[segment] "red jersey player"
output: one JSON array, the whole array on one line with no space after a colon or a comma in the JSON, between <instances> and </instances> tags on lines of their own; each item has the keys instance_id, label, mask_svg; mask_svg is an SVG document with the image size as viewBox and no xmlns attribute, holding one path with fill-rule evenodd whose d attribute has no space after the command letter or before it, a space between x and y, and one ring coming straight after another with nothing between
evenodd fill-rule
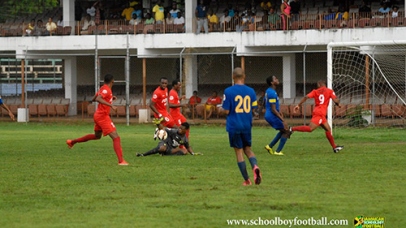
<instances>
[{"instance_id":1,"label":"red jersey player","mask_svg":"<svg viewBox=\"0 0 406 228\"><path fill-rule=\"evenodd\" d=\"M183 96L179 100L179 96L178 93L181 87L181 83L178 79L174 79L172 83L172 88L170 91L169 96L169 100L170 114L173 118L176 124L176 125L181 126L181 124L187 121L185 117L183 115L180 110L181 107L186 107L187 105L188 104L181 105L181 99L182 99L186 98ZM189 128L186 132L186 135L188 139L189 137Z\"/></svg>"},{"instance_id":2,"label":"red jersey player","mask_svg":"<svg viewBox=\"0 0 406 228\"><path fill-rule=\"evenodd\" d=\"M86 142L90 140L97 140L101 138L102 134L105 136L109 135L113 141L113 146L118 159L118 165L129 165L123 158L122 152L121 141L115 126L110 118L110 108L117 109L112 103L116 98L112 93L111 89L114 82L113 75L109 74L104 76L104 85L100 89L95 95L91 101L98 101L98 106L93 118L95 123L94 128L94 134L89 134L77 139L65 141L70 149L77 143Z\"/></svg>"},{"instance_id":3,"label":"red jersey player","mask_svg":"<svg viewBox=\"0 0 406 228\"><path fill-rule=\"evenodd\" d=\"M158 119L162 119L162 120L161 124L167 127L171 128L175 126L175 122L171 115L168 112L168 108L167 103L168 99L168 91L167 87L168 83L168 79L166 77L162 77L160 80L160 85L153 93L150 105L151 110L154 112L154 117Z\"/></svg>"},{"instance_id":4,"label":"red jersey player","mask_svg":"<svg viewBox=\"0 0 406 228\"><path fill-rule=\"evenodd\" d=\"M326 136L330 143L335 154L344 148L344 146L337 146L334 141L334 139L331 133L331 128L328 123L326 119L327 109L331 98L336 105L340 107L339 103L339 99L335 95L334 91L326 87L326 82L321 80L317 82L318 88L312 91L303 98L298 105L294 107L294 111L297 112L301 106L307 99L312 98L315 100L315 107L312 113L312 118L309 126L299 126L291 128L292 132L296 131L303 132L311 132L319 126L321 126L325 131Z\"/></svg>"}]
</instances>

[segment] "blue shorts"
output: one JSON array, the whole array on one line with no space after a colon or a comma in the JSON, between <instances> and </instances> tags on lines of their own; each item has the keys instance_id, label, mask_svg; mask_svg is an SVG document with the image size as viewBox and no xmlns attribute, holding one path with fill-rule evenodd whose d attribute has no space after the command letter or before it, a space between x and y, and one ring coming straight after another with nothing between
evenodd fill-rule
<instances>
[{"instance_id":1,"label":"blue shorts","mask_svg":"<svg viewBox=\"0 0 406 228\"><path fill-rule=\"evenodd\" d=\"M252 143L251 136L251 132L247 133L235 132L228 132L229 137L230 147L236 148L240 149L249 146L250 148Z\"/></svg>"},{"instance_id":2,"label":"blue shorts","mask_svg":"<svg viewBox=\"0 0 406 228\"><path fill-rule=\"evenodd\" d=\"M281 120L278 118L265 118L268 123L275 129L277 130L281 130L285 128L284 127L282 120Z\"/></svg>"}]
</instances>

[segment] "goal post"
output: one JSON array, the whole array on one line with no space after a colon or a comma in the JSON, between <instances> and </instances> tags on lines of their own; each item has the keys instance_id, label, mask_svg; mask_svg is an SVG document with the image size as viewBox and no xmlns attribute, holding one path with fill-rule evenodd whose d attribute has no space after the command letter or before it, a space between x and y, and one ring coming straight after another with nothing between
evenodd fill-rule
<instances>
[{"instance_id":1,"label":"goal post","mask_svg":"<svg viewBox=\"0 0 406 228\"><path fill-rule=\"evenodd\" d=\"M327 47L327 84L328 88L332 88L340 99L343 107L339 108L334 106L331 101L328 111L328 121L331 126L341 125L346 126L387 125L405 125L406 111L406 44L406 40L400 41L360 42L349 42L329 43Z\"/></svg>"}]
</instances>

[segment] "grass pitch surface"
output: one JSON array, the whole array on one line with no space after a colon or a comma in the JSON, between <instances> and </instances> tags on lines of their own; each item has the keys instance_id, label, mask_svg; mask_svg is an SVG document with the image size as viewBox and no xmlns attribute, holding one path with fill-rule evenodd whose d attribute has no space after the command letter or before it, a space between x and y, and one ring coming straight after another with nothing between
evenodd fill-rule
<instances>
[{"instance_id":1,"label":"grass pitch surface","mask_svg":"<svg viewBox=\"0 0 406 228\"><path fill-rule=\"evenodd\" d=\"M65 143L66 139L77 138L93 131L92 123L65 124L47 123L8 123L2 122L0 128L0 227L226 227L229 220L287 219L302 219L327 217L331 219L346 219L352 228L355 216L385 217L385 227L406 227L406 181L406 130L393 128L373 128L361 129L337 128L334 133L337 144L346 146L340 153L334 154L322 130L306 133L295 132L284 148L285 156L270 156L263 147L275 136L276 131L268 127L253 127L253 150L256 154L264 181L258 186L241 186L243 180L237 166L233 149L229 147L227 134L224 126L191 126L191 145L196 152L202 152L203 156L183 156L163 157L159 156L135 157L135 152L144 152L156 146L157 142L152 137L155 128L151 125L117 125L122 144L125 159L131 164L126 167L118 166L111 139L107 136L100 140L77 144L70 151ZM247 160L247 167L252 180L252 172Z\"/></svg>"}]
</instances>

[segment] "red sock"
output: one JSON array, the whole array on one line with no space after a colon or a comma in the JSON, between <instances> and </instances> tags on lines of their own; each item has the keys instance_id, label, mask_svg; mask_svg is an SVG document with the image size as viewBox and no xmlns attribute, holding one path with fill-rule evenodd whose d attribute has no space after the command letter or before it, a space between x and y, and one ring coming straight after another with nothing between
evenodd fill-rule
<instances>
[{"instance_id":1,"label":"red sock","mask_svg":"<svg viewBox=\"0 0 406 228\"><path fill-rule=\"evenodd\" d=\"M86 142L90 140L95 140L97 139L95 134L90 134L86 135L80 138L78 138L74 140L72 140L72 142L73 144L77 143Z\"/></svg>"},{"instance_id":2,"label":"red sock","mask_svg":"<svg viewBox=\"0 0 406 228\"><path fill-rule=\"evenodd\" d=\"M118 137L113 139L113 144L114 150L118 158L119 163L121 163L123 160L122 150L120 137Z\"/></svg>"},{"instance_id":3,"label":"red sock","mask_svg":"<svg viewBox=\"0 0 406 228\"><path fill-rule=\"evenodd\" d=\"M294 127L293 126L292 131L307 132L311 132L311 128L308 126L297 126L299 127Z\"/></svg>"},{"instance_id":4,"label":"red sock","mask_svg":"<svg viewBox=\"0 0 406 228\"><path fill-rule=\"evenodd\" d=\"M328 140L333 148L333 150L336 146L335 141L334 143L334 139L331 133L331 131L326 131L325 134Z\"/></svg>"}]
</instances>

